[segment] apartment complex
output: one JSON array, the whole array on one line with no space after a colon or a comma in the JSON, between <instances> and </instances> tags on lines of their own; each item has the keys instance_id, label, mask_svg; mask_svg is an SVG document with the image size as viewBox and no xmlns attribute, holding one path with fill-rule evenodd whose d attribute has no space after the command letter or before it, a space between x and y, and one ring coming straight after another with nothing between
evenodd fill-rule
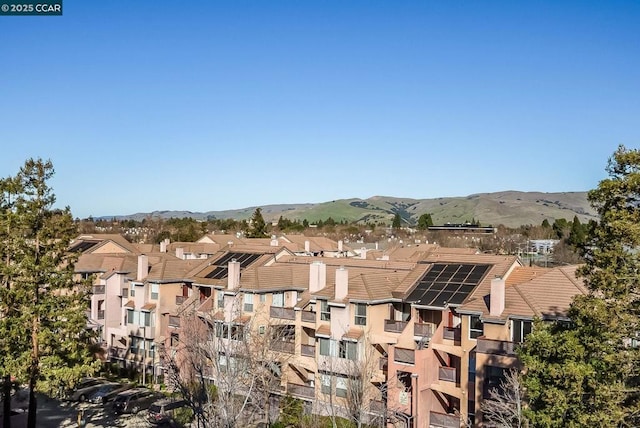
<instances>
[{"instance_id":1,"label":"apartment complex","mask_svg":"<svg viewBox=\"0 0 640 428\"><path fill-rule=\"evenodd\" d=\"M482 423L481 404L489 389L499 384L505 369L518 366L513 347L530 331L533 318L563 318L572 296L586 291L575 275L575 267L552 269L524 267L516 256L484 255L468 249L451 249L423 244L396 248L374 259L357 256L340 242L300 237L274 237L270 239L244 239L229 235L206 235L196 243L162 243L158 246L136 246L113 236L79 238L74 244L83 252L76 266L77 274L93 275L94 285L90 312L91 324L99 328L108 360L145 366L149 374L160 374L167 368L156 353L159 346L177 350L181 335L188 334L185 320L196 315L211 332L211 336L231 345L241 343L248 335L277 331L268 347L281 357L276 372L279 384L273 389L274 396L289 394L308 403L308 411L349 416L354 382L359 382L361 418L371 423L390 422L409 427L457 427ZM221 352L220 361L231 362L229 352ZM215 382L215 371L207 374Z\"/></svg>"}]
</instances>

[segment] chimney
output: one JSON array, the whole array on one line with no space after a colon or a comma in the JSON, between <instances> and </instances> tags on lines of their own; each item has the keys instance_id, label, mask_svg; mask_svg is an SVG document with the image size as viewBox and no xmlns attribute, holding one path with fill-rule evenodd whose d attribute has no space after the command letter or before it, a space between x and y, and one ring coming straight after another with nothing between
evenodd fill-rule
<instances>
[{"instance_id":1,"label":"chimney","mask_svg":"<svg viewBox=\"0 0 640 428\"><path fill-rule=\"evenodd\" d=\"M309 285L309 293L313 294L323 289L326 285L326 265L321 262L315 262L310 264Z\"/></svg>"},{"instance_id":2,"label":"chimney","mask_svg":"<svg viewBox=\"0 0 640 428\"><path fill-rule=\"evenodd\" d=\"M362 259L366 259L367 257L367 251L366 247L362 247L361 249L360 258Z\"/></svg>"},{"instance_id":3,"label":"chimney","mask_svg":"<svg viewBox=\"0 0 640 428\"><path fill-rule=\"evenodd\" d=\"M184 259L184 248L180 247L179 247L177 248L176 249L176 254L175 252L176 257L180 259Z\"/></svg>"},{"instance_id":4,"label":"chimney","mask_svg":"<svg viewBox=\"0 0 640 428\"><path fill-rule=\"evenodd\" d=\"M271 239L270 246L275 247L277 247L279 244L278 239L274 237L274 238Z\"/></svg>"},{"instance_id":5,"label":"chimney","mask_svg":"<svg viewBox=\"0 0 640 428\"><path fill-rule=\"evenodd\" d=\"M347 297L348 291L348 270L342 266L336 270L335 285L335 300L342 300Z\"/></svg>"},{"instance_id":6,"label":"chimney","mask_svg":"<svg viewBox=\"0 0 640 428\"><path fill-rule=\"evenodd\" d=\"M240 279L240 263L236 259L232 259L228 264L228 287L227 285L228 290L234 290L239 287Z\"/></svg>"},{"instance_id":7,"label":"chimney","mask_svg":"<svg viewBox=\"0 0 640 428\"><path fill-rule=\"evenodd\" d=\"M163 253L167 252L167 245L165 241L164 240L160 242L160 252Z\"/></svg>"},{"instance_id":8,"label":"chimney","mask_svg":"<svg viewBox=\"0 0 640 428\"><path fill-rule=\"evenodd\" d=\"M148 271L149 267L148 258L146 255L139 255L138 258L137 275L136 280L140 281L148 275Z\"/></svg>"},{"instance_id":9,"label":"chimney","mask_svg":"<svg viewBox=\"0 0 640 428\"><path fill-rule=\"evenodd\" d=\"M505 280L500 277L496 277L491 280L490 305L490 316L495 317L499 317L505 309Z\"/></svg>"},{"instance_id":10,"label":"chimney","mask_svg":"<svg viewBox=\"0 0 640 428\"><path fill-rule=\"evenodd\" d=\"M310 251L310 242L307 240L305 240L304 245L304 251L307 253L311 252Z\"/></svg>"},{"instance_id":11,"label":"chimney","mask_svg":"<svg viewBox=\"0 0 640 428\"><path fill-rule=\"evenodd\" d=\"M338 251L341 252L343 251L343 242L344 241L340 240L338 242Z\"/></svg>"}]
</instances>

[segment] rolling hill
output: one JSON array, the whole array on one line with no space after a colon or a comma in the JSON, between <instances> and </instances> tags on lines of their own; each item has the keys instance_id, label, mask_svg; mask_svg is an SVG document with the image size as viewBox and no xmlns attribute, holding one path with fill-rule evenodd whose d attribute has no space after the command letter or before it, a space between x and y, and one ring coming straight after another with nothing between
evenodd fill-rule
<instances>
[{"instance_id":1,"label":"rolling hill","mask_svg":"<svg viewBox=\"0 0 640 428\"><path fill-rule=\"evenodd\" d=\"M365 199L354 198L315 203L267 205L261 207L265 221L276 221L281 216L294 220L306 219L310 222L332 218L337 221L345 220L349 222L356 221L363 223L372 222L390 222L397 212L405 224L412 225L416 223L421 214L430 213L435 224L462 223L474 219L485 225L516 227L525 224L539 225L545 218L551 222L560 218L571 220L577 215L582 223L597 218L587 199L586 192L562 192L554 193L505 191L501 192L474 194L462 197L447 197L428 199L418 199L378 196ZM249 219L255 210L255 206L234 210L200 212L182 211L156 211L149 213L139 213L128 215L106 216L101 218L112 218L141 220L149 216L166 218L192 217L196 219L218 218Z\"/></svg>"}]
</instances>

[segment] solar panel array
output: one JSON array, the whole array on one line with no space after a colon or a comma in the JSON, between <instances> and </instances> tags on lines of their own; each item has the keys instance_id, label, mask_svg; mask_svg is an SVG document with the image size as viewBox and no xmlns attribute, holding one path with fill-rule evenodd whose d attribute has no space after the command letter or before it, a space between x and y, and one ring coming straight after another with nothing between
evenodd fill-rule
<instances>
[{"instance_id":1,"label":"solar panel array","mask_svg":"<svg viewBox=\"0 0 640 428\"><path fill-rule=\"evenodd\" d=\"M422 278L418 283L416 287L410 294L406 300L421 306L425 306L443 308L447 305L460 305L480 282L491 266L489 265L465 264L452 264L436 263L432 267Z\"/></svg>"},{"instance_id":2,"label":"solar panel array","mask_svg":"<svg viewBox=\"0 0 640 428\"><path fill-rule=\"evenodd\" d=\"M71 247L69 251L76 251L83 252L89 249L98 244L97 242L87 241L82 241L77 244Z\"/></svg>"},{"instance_id":3,"label":"solar panel array","mask_svg":"<svg viewBox=\"0 0 640 428\"><path fill-rule=\"evenodd\" d=\"M211 279L225 279L228 275L228 263L234 259L240 263L240 268L243 269L252 263L263 254L243 253L236 253L235 252L226 254L212 263L216 267L204 277Z\"/></svg>"}]
</instances>

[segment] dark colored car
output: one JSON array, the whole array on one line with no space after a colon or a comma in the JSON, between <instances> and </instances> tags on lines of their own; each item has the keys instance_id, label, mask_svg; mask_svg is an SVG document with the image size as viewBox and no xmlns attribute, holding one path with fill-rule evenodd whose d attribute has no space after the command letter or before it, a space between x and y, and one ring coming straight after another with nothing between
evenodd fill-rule
<instances>
[{"instance_id":1,"label":"dark colored car","mask_svg":"<svg viewBox=\"0 0 640 428\"><path fill-rule=\"evenodd\" d=\"M164 398L151 404L148 411L148 421L153 424L165 424L171 422L173 419L176 409L187 407L188 404L185 400L173 398Z\"/></svg>"},{"instance_id":2,"label":"dark colored car","mask_svg":"<svg viewBox=\"0 0 640 428\"><path fill-rule=\"evenodd\" d=\"M113 399L113 408L116 413L136 413L141 410L148 409L151 404L163 397L163 395L145 388L134 388L120 393Z\"/></svg>"},{"instance_id":3,"label":"dark colored car","mask_svg":"<svg viewBox=\"0 0 640 428\"><path fill-rule=\"evenodd\" d=\"M132 389L134 385L130 384L109 383L102 385L92 394L88 397L88 401L94 403L106 403L114 399L119 393Z\"/></svg>"},{"instance_id":4,"label":"dark colored car","mask_svg":"<svg viewBox=\"0 0 640 428\"><path fill-rule=\"evenodd\" d=\"M68 393L67 399L73 401L84 401L92 394L103 385L109 383L107 380L98 378L96 379L88 379L80 381L73 390Z\"/></svg>"}]
</instances>

